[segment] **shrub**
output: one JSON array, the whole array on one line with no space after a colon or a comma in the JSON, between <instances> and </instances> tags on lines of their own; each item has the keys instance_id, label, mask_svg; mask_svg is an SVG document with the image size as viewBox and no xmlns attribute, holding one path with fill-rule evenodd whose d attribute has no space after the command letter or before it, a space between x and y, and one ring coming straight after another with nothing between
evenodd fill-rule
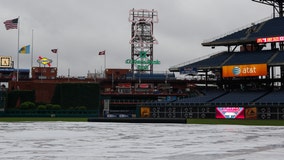
<instances>
[{"instance_id":1,"label":"shrub","mask_svg":"<svg viewBox=\"0 0 284 160\"><path fill-rule=\"evenodd\" d=\"M47 109L46 105L38 105L37 109L40 110L46 110Z\"/></svg>"},{"instance_id":2,"label":"shrub","mask_svg":"<svg viewBox=\"0 0 284 160\"><path fill-rule=\"evenodd\" d=\"M52 106L52 110L60 110L61 108L61 106L59 105L55 104L53 105Z\"/></svg>"},{"instance_id":3,"label":"shrub","mask_svg":"<svg viewBox=\"0 0 284 160\"><path fill-rule=\"evenodd\" d=\"M86 110L88 108L85 106L78 106L77 105L76 110Z\"/></svg>"},{"instance_id":4,"label":"shrub","mask_svg":"<svg viewBox=\"0 0 284 160\"><path fill-rule=\"evenodd\" d=\"M53 110L53 104L46 104L46 109L51 110Z\"/></svg>"},{"instance_id":5,"label":"shrub","mask_svg":"<svg viewBox=\"0 0 284 160\"><path fill-rule=\"evenodd\" d=\"M31 102L32 101L27 101L22 103L21 102L20 109L22 109L26 110L31 109L36 109L36 107L35 103Z\"/></svg>"}]
</instances>

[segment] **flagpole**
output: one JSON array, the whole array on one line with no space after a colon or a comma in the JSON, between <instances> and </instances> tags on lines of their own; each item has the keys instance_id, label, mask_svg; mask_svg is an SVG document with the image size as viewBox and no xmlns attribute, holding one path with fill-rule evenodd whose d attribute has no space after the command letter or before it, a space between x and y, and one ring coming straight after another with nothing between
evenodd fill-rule
<instances>
[{"instance_id":1,"label":"flagpole","mask_svg":"<svg viewBox=\"0 0 284 160\"><path fill-rule=\"evenodd\" d=\"M59 49L57 49L57 54L56 52L57 56L57 62L56 67L57 65L57 73L58 71L58 59Z\"/></svg>"},{"instance_id":2,"label":"flagpole","mask_svg":"<svg viewBox=\"0 0 284 160\"><path fill-rule=\"evenodd\" d=\"M19 79L19 49L20 43L19 45L20 41L20 15L18 18L18 37L17 52L17 73L16 80L18 83Z\"/></svg>"},{"instance_id":3,"label":"flagpole","mask_svg":"<svg viewBox=\"0 0 284 160\"><path fill-rule=\"evenodd\" d=\"M106 78L105 72L106 70L106 52L104 55L104 78Z\"/></svg>"},{"instance_id":4,"label":"flagpole","mask_svg":"<svg viewBox=\"0 0 284 160\"><path fill-rule=\"evenodd\" d=\"M106 69L106 53L104 56L104 69Z\"/></svg>"},{"instance_id":5,"label":"flagpole","mask_svg":"<svg viewBox=\"0 0 284 160\"><path fill-rule=\"evenodd\" d=\"M33 35L34 31L32 28L32 42L31 55L31 72L30 70L31 74L30 72L31 76L32 78L32 74L33 60L33 45L34 47L33 39Z\"/></svg>"}]
</instances>

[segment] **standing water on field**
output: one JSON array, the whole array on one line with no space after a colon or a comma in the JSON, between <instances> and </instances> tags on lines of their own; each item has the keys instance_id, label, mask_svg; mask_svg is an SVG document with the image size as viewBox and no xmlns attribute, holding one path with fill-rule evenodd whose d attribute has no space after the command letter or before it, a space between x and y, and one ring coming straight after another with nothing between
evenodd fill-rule
<instances>
[{"instance_id":1,"label":"standing water on field","mask_svg":"<svg viewBox=\"0 0 284 160\"><path fill-rule=\"evenodd\" d=\"M219 125L203 125L181 124L160 124L126 123L107 123L85 122L30 122L12 123L0 122L0 160L79 160L106 160L131 160L135 159L160 160L250 160L258 159L275 160L283 159L284 155L284 127L266 126Z\"/></svg>"}]
</instances>

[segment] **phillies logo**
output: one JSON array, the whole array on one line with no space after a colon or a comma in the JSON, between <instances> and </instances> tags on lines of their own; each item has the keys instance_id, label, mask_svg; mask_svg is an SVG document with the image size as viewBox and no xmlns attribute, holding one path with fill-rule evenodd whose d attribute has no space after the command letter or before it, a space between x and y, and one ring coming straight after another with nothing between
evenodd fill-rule
<instances>
[{"instance_id":1,"label":"phillies logo","mask_svg":"<svg viewBox=\"0 0 284 160\"><path fill-rule=\"evenodd\" d=\"M39 64L48 65L50 68L52 61L52 60L45 57L42 57L40 55L37 61Z\"/></svg>"}]
</instances>

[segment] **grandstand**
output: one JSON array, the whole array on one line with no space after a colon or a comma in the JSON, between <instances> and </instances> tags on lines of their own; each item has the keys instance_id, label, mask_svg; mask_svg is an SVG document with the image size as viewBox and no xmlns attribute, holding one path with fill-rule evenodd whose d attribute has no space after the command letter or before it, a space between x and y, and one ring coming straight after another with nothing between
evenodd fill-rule
<instances>
[{"instance_id":1,"label":"grandstand","mask_svg":"<svg viewBox=\"0 0 284 160\"><path fill-rule=\"evenodd\" d=\"M174 80L175 78L175 74L173 73L149 73L151 74L145 73L127 73L126 75L126 79L132 80L131 79L149 80L153 79L158 80Z\"/></svg>"},{"instance_id":2,"label":"grandstand","mask_svg":"<svg viewBox=\"0 0 284 160\"><path fill-rule=\"evenodd\" d=\"M204 84L203 87L197 87L191 90L199 93L194 96L190 96L170 102L163 102L158 104L157 102L151 102L141 105L142 108L146 106L150 108L151 116L155 118L160 117L166 117L171 118L175 117L196 118L215 118L218 107L227 107L235 109L244 106L247 118L249 118L249 114L257 112L254 118L267 119L284 119L284 52L284 33L283 29L284 23L283 11L284 5L284 0L252 0L252 1L271 6L273 7L273 18L257 23L228 35L208 41L201 44L205 47L210 47L214 48L219 46L223 46L227 47L227 51L221 52L195 62L184 63L168 68L172 72L177 72L184 74L192 75L192 71L202 72L206 74L210 72L216 75L216 80L210 80L206 76L205 80L200 81L192 80L192 86L198 86L197 84Z\"/></svg>"},{"instance_id":3,"label":"grandstand","mask_svg":"<svg viewBox=\"0 0 284 160\"><path fill-rule=\"evenodd\" d=\"M279 32L280 34L284 28L280 27L284 25L284 17L276 17L278 18L273 18L263 22L256 24L253 23L250 27L244 29L231 34L215 40L209 42L205 42L201 44L204 46L221 46L236 45L251 44L255 44L257 38L261 38L269 36L270 37L274 37L279 36Z\"/></svg>"},{"instance_id":4,"label":"grandstand","mask_svg":"<svg viewBox=\"0 0 284 160\"><path fill-rule=\"evenodd\" d=\"M203 46L208 47L226 46L228 50L216 54L196 62L179 65L171 67L169 70L173 72L178 72L182 71L186 74L185 70L195 70L206 73L211 72L215 73L217 77L215 84L219 84L219 88L227 90L245 89L249 90L257 88L273 89L276 84L280 84L280 89L283 84L282 79L284 72L284 52L283 45L284 47L283 27L284 23L283 10L283 0L274 1L268 0L260 0L262 1L252 0L255 2L273 6L275 11L273 18L261 22L228 35L214 40L202 43ZM240 68L245 66L256 69L254 65L259 65L265 65L267 71L264 73L253 75L248 74L244 75L226 75L224 68L232 66ZM255 87L250 89L248 86ZM227 85L229 84L235 84L233 85Z\"/></svg>"}]
</instances>

